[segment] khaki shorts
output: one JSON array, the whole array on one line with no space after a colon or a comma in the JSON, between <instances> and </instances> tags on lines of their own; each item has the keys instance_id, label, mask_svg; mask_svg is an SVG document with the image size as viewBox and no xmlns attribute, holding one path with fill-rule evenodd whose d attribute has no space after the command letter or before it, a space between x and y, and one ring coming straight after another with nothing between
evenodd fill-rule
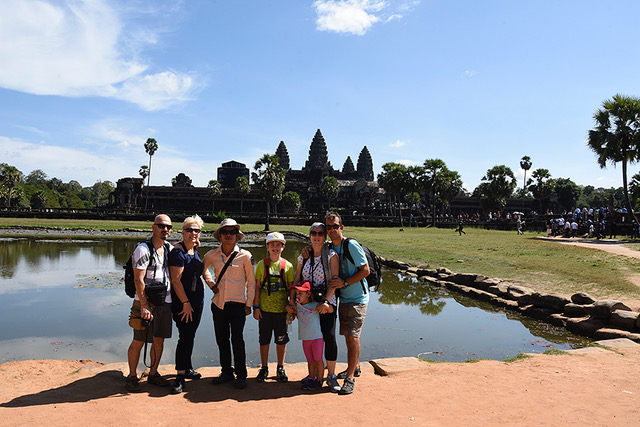
<instances>
[{"instance_id":1,"label":"khaki shorts","mask_svg":"<svg viewBox=\"0 0 640 427\"><path fill-rule=\"evenodd\" d=\"M362 330L367 310L368 304L352 303L342 303L341 301L338 308L340 325L340 334L343 335L359 338Z\"/></svg>"},{"instance_id":2,"label":"khaki shorts","mask_svg":"<svg viewBox=\"0 0 640 427\"><path fill-rule=\"evenodd\" d=\"M172 330L171 304L165 303L161 306L157 307L152 307L153 321L151 324L153 328L153 334L146 327L142 327L142 320L140 317L140 301L134 300L131 310L129 324L134 330L134 334L133 339L138 341L147 342L153 342L153 338L171 338Z\"/></svg>"}]
</instances>

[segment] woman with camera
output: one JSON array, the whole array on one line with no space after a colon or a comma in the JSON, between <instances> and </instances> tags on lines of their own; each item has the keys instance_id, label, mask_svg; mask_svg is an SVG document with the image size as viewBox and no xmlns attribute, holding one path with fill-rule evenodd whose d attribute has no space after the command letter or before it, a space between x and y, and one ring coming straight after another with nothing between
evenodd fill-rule
<instances>
[{"instance_id":1,"label":"woman with camera","mask_svg":"<svg viewBox=\"0 0 640 427\"><path fill-rule=\"evenodd\" d=\"M335 294L335 288L329 288L328 284L331 277L338 277L339 271L339 260L336 252L325 245L326 235L326 229L324 223L316 222L311 225L310 230L311 249L306 254L307 247L298 258L298 262L295 279L294 286L301 282L307 281L311 283L313 299L319 303L316 309L320 314L320 321L325 347L325 356L328 372L326 381L331 391L336 393L340 390L335 373L335 369L337 357L337 344L335 335L337 314L337 300ZM295 312L295 305L288 305L288 312ZM293 293L290 300L295 302L295 290L292 286Z\"/></svg>"},{"instance_id":2,"label":"woman with camera","mask_svg":"<svg viewBox=\"0 0 640 427\"><path fill-rule=\"evenodd\" d=\"M175 245L169 256L169 264L171 278L172 306L172 314L179 333L175 359L177 375L171 389L171 393L181 393L185 388L185 379L200 379L201 375L193 369L191 358L196 331L199 325L203 309L204 297L204 286L202 278L203 273L208 283L211 279L210 273L205 271L197 250L199 245L199 237L204 221L197 215L185 219L182 225L182 234L183 240Z\"/></svg>"}]
</instances>

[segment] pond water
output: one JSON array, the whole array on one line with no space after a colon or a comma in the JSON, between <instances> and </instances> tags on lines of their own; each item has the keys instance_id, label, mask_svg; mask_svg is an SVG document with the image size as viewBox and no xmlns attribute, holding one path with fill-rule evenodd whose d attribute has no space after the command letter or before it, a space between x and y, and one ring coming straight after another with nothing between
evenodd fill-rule
<instances>
[{"instance_id":1,"label":"pond water","mask_svg":"<svg viewBox=\"0 0 640 427\"><path fill-rule=\"evenodd\" d=\"M38 236L0 236L0 355L0 362L29 359L89 359L106 363L126 361L126 351L133 335L127 321L131 300L124 294L122 267L140 239L122 238L62 238ZM372 294L362 337L361 361L384 357L420 356L439 361L463 361L476 358L505 359L523 352L540 353L550 348L567 349L585 346L589 340L566 331L444 290L428 286L390 270L384 270L381 291ZM197 335L193 358L195 366L218 365L218 352L215 344L211 314L207 303ZM255 367L260 364L256 320L248 316L245 331L248 364ZM294 323L290 343L287 347L287 362L301 362L305 360ZM161 364L173 364L177 333L174 326L173 338L166 341ZM267 254L262 241L242 241L242 247L251 251L258 261ZM303 244L290 239L285 249L284 258L295 260ZM200 255L217 245L213 238L203 238ZM343 338L339 337L339 361L346 362L346 349ZM275 349L271 348L270 360L275 360Z\"/></svg>"}]
</instances>

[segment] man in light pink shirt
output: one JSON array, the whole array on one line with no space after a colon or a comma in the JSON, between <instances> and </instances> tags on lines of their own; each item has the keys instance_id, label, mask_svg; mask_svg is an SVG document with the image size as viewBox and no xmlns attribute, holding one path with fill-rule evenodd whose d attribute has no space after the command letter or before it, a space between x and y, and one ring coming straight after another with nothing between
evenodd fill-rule
<instances>
[{"instance_id":1,"label":"man in light pink shirt","mask_svg":"<svg viewBox=\"0 0 640 427\"><path fill-rule=\"evenodd\" d=\"M251 253L238 247L237 242L244 237L239 225L235 220L228 218L222 221L218 229L214 233L214 237L222 244L217 249L207 252L203 258L205 272L212 265L216 279L215 285L211 287L214 293L211 306L213 316L214 330L220 355L221 374L213 379L213 384L221 384L235 379L235 388L244 389L247 385L246 381L247 375L245 346L243 332L247 315L251 314L252 303L255 295L255 279ZM220 278L221 273L225 265L232 256L234 257ZM232 349L235 368L232 365Z\"/></svg>"}]
</instances>

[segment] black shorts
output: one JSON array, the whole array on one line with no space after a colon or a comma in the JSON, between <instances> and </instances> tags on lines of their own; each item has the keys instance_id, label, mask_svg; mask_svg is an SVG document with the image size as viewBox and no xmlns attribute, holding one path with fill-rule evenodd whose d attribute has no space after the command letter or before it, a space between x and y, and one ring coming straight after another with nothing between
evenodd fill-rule
<instances>
[{"instance_id":1,"label":"black shorts","mask_svg":"<svg viewBox=\"0 0 640 427\"><path fill-rule=\"evenodd\" d=\"M287 344L290 340L288 335L286 319L287 313L275 313L262 311L262 317L259 323L259 343L261 346L270 344L272 333L273 332L275 336L274 342L278 345L282 345Z\"/></svg>"}]
</instances>

